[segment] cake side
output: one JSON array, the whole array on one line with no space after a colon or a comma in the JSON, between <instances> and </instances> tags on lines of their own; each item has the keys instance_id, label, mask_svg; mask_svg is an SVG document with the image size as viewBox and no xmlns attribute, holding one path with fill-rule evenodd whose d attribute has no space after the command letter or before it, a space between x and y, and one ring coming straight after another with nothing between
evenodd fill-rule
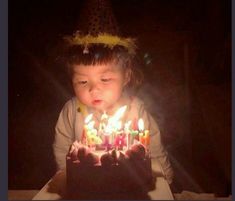
<instances>
[{"instance_id":1,"label":"cake side","mask_svg":"<svg viewBox=\"0 0 235 201\"><path fill-rule=\"evenodd\" d=\"M67 180L67 190L68 198L72 199L81 198L81 196L85 191L86 195L94 194L100 198L105 199L105 195L109 199L111 199L110 196L115 195L116 200L118 197L116 196L124 196L123 198L127 199L126 195L127 196L134 195L136 196L132 198L140 197L153 188L153 180L151 166L151 160L148 154L144 154L140 152L139 148L139 152L135 152L131 149L124 153L115 150L107 152L105 151L96 153L96 151L92 152L94 155L99 153L99 159L98 162L96 156L92 164L91 160L89 163L73 160L77 158L72 158L71 154L67 156L66 160ZM108 155L113 157L113 160L106 160L111 163L106 163L102 161L102 157L107 158L102 156Z\"/></svg>"},{"instance_id":2,"label":"cake side","mask_svg":"<svg viewBox=\"0 0 235 201\"><path fill-rule=\"evenodd\" d=\"M126 192L143 190L147 190L152 183L152 175L150 167L150 160L146 159L142 161L138 161L134 162L127 161L122 164L107 166L107 167L99 165L95 166L83 165L79 163L75 163L68 159L67 162L67 183L69 190L73 189L72 191L76 189L80 191L103 193L108 192Z\"/></svg>"}]
</instances>

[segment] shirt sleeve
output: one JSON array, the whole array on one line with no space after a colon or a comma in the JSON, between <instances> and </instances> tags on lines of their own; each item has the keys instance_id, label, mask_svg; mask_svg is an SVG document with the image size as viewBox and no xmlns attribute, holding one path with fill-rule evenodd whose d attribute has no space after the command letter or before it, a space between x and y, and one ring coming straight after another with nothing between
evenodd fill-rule
<instances>
[{"instance_id":1,"label":"shirt sleeve","mask_svg":"<svg viewBox=\"0 0 235 201\"><path fill-rule=\"evenodd\" d=\"M156 122L152 116L147 112L143 105L141 106L140 107L140 114L139 114L143 119L145 123L145 128L148 128L150 132L150 143L149 147L152 161L154 162L152 163L156 162L160 165L163 173L167 180L169 184L172 183L173 177L173 170L170 163L168 155L168 153L165 149L163 145L161 140L161 136L159 128Z\"/></svg>"},{"instance_id":2,"label":"shirt sleeve","mask_svg":"<svg viewBox=\"0 0 235 201\"><path fill-rule=\"evenodd\" d=\"M73 116L73 104L72 99L65 104L60 113L55 128L55 137L53 145L53 149L54 155L58 170L67 168L66 167L66 156L72 143L74 139Z\"/></svg>"}]
</instances>

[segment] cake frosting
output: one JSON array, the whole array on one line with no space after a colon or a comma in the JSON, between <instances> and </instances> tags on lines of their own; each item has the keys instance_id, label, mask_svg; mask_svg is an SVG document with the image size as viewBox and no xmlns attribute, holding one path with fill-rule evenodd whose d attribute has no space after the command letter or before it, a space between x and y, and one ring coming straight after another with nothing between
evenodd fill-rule
<instances>
[{"instance_id":1,"label":"cake frosting","mask_svg":"<svg viewBox=\"0 0 235 201\"><path fill-rule=\"evenodd\" d=\"M122 150L114 149L110 150L104 149L103 150L99 149L95 150L94 147L90 148L76 141L72 145L66 158L67 182L67 197L70 199L118 199L135 199L140 198L145 199L147 194L145 193L153 187L153 180L151 168L151 162L148 151L146 149L141 143L136 143L126 150ZM89 198L90 195L94 196Z\"/></svg>"}]
</instances>

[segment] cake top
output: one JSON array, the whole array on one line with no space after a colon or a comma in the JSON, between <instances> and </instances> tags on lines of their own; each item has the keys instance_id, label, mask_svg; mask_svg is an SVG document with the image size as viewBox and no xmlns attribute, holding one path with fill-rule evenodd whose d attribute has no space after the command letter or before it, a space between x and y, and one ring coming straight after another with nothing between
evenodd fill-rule
<instances>
[{"instance_id":1,"label":"cake top","mask_svg":"<svg viewBox=\"0 0 235 201\"><path fill-rule=\"evenodd\" d=\"M82 165L103 166L118 165L126 161L138 161L145 160L148 156L148 151L143 144L139 143L134 144L128 149L124 151L124 150L113 149L111 150L104 149L102 150L95 150L92 148L82 144L81 142L75 141L71 146L68 154L67 155L67 160L71 160L73 163L77 163Z\"/></svg>"}]
</instances>

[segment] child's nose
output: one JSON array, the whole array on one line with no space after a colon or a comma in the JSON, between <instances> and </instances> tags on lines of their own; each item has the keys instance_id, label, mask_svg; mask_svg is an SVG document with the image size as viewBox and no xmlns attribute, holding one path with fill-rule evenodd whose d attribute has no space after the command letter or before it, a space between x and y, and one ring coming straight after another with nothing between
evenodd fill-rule
<instances>
[{"instance_id":1,"label":"child's nose","mask_svg":"<svg viewBox=\"0 0 235 201\"><path fill-rule=\"evenodd\" d=\"M94 92L99 91L100 87L99 84L94 83L90 85L89 92Z\"/></svg>"}]
</instances>

